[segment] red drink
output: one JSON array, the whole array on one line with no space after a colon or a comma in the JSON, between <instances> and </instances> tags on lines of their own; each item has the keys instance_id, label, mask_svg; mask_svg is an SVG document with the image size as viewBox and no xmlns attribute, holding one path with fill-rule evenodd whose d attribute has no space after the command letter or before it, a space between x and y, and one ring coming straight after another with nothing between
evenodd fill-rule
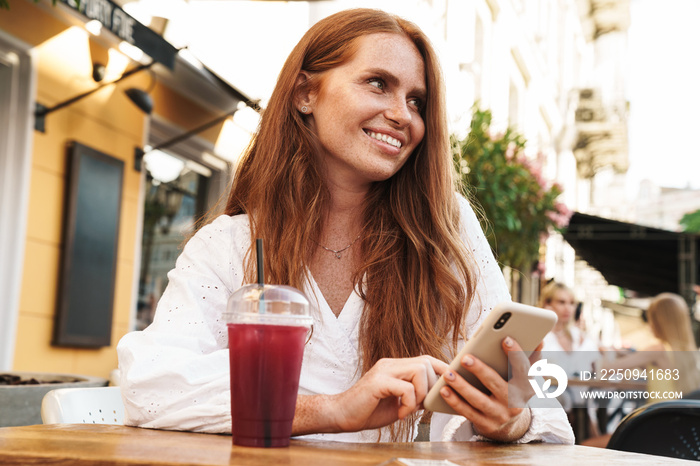
<instances>
[{"instance_id":1,"label":"red drink","mask_svg":"<svg viewBox=\"0 0 700 466\"><path fill-rule=\"evenodd\" d=\"M284 447L289 445L296 403L304 346L308 328L304 326L245 323L228 323L231 386L232 430L233 444L260 447Z\"/></svg>"}]
</instances>

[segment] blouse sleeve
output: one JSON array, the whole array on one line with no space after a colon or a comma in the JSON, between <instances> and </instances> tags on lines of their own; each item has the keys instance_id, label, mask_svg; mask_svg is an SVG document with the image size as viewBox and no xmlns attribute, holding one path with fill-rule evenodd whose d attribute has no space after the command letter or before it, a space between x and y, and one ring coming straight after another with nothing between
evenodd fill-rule
<instances>
[{"instance_id":1,"label":"blouse sleeve","mask_svg":"<svg viewBox=\"0 0 700 466\"><path fill-rule=\"evenodd\" d=\"M467 323L467 337L471 337L481 322L493 309L498 303L512 300L500 267L495 258L472 207L466 199L459 196L463 240L473 255L479 273L477 281L476 294L468 314ZM557 402L554 408L531 408L532 419L529 429L516 443L541 442L574 444L573 432L563 409ZM462 416L455 416L437 412L432 415L431 426L431 441L445 441L456 440L467 441L488 440L475 434L470 423Z\"/></svg>"},{"instance_id":2,"label":"blouse sleeve","mask_svg":"<svg viewBox=\"0 0 700 466\"><path fill-rule=\"evenodd\" d=\"M125 424L141 427L214 433L228 433L231 429L227 336L223 315L229 295L241 285L243 276L243 259L249 245L247 217L222 216L203 228L187 243L174 268L168 274L168 285L157 306L154 322L143 331L131 332L123 337L117 347L122 395L125 406Z\"/></svg>"}]
</instances>

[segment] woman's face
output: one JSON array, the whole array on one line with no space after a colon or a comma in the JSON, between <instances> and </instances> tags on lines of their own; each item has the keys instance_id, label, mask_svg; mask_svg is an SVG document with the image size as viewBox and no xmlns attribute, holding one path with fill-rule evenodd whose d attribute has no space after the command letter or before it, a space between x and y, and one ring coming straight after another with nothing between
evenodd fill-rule
<instances>
[{"instance_id":1,"label":"woman's face","mask_svg":"<svg viewBox=\"0 0 700 466\"><path fill-rule=\"evenodd\" d=\"M572 294L564 290L557 290L554 294L551 300L545 307L552 310L557 314L559 322L565 324L571 321L575 312L575 302Z\"/></svg>"},{"instance_id":2,"label":"woman's face","mask_svg":"<svg viewBox=\"0 0 700 466\"><path fill-rule=\"evenodd\" d=\"M414 44L402 34L376 33L357 39L357 49L352 59L342 65L325 72L321 77L319 89L309 93L310 124L321 145L320 162L326 169L325 174L328 182L349 186L365 186L372 182L388 179L400 169L424 136L425 128L421 113L426 96L424 65L422 58Z\"/></svg>"}]
</instances>

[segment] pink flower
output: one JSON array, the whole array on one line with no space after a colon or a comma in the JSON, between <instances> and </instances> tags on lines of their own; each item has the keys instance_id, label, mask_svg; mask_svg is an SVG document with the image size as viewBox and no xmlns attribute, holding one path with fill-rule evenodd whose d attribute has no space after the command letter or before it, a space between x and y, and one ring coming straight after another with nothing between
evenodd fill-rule
<instances>
[{"instance_id":1,"label":"pink flower","mask_svg":"<svg viewBox=\"0 0 700 466\"><path fill-rule=\"evenodd\" d=\"M567 223L569 222L568 221L573 214L573 210L572 212L565 204L561 202L557 202L556 204L555 202L555 207L559 213L561 215L567 218Z\"/></svg>"},{"instance_id":2,"label":"pink flower","mask_svg":"<svg viewBox=\"0 0 700 466\"><path fill-rule=\"evenodd\" d=\"M564 203L558 202L554 205L556 211L549 211L546 213L547 217L551 220L556 227L560 229L566 227L569 223L569 221L573 213Z\"/></svg>"}]
</instances>

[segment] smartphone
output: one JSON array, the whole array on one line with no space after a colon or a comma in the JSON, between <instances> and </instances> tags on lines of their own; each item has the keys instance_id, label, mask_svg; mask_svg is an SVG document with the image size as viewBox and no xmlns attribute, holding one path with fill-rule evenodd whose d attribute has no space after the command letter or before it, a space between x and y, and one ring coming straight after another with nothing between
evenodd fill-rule
<instances>
[{"instance_id":1,"label":"smartphone","mask_svg":"<svg viewBox=\"0 0 700 466\"><path fill-rule=\"evenodd\" d=\"M508 359L502 348L502 342L505 337L509 336L517 341L525 353L529 356L544 338L546 334L552 330L557 321L557 316L553 311L513 302L504 302L497 305L485 319L477 330L450 364L450 368L461 375L469 383L483 392L491 394L476 376L462 367L461 360L466 354L471 354L494 369L507 381L508 375ZM424 407L429 410L451 414L457 414L444 400L439 392L447 383L442 375L438 381L429 391L424 401Z\"/></svg>"}]
</instances>

